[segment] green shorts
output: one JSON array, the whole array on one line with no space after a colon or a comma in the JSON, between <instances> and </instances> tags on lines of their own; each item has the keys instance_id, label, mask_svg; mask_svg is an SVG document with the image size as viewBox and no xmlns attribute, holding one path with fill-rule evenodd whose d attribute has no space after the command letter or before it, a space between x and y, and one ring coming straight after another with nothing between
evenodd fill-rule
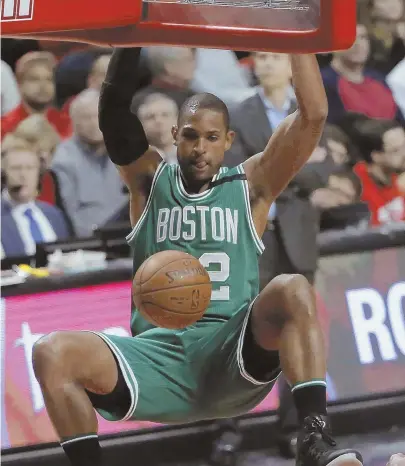
<instances>
[{"instance_id":1,"label":"green shorts","mask_svg":"<svg viewBox=\"0 0 405 466\"><path fill-rule=\"evenodd\" d=\"M253 302L249 307L235 314L228 320L205 318L183 330L171 330L160 328L152 328L135 337L123 337L94 332L106 342L116 357L130 392L131 404L126 414L98 409L96 410L106 419L112 421L133 419L165 423L184 423L207 419L212 419L235 416L249 411L264 399L272 388L280 372L280 368L276 367L267 381L260 381L255 379L246 371L242 355L245 334Z\"/></svg>"}]
</instances>

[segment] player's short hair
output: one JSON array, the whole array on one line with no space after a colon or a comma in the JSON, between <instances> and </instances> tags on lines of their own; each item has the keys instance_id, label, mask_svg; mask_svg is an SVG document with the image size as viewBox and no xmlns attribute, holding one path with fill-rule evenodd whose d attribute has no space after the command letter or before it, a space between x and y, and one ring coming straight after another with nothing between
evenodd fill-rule
<instances>
[{"instance_id":1,"label":"player's short hair","mask_svg":"<svg viewBox=\"0 0 405 466\"><path fill-rule=\"evenodd\" d=\"M230 122L229 110L226 105L221 99L214 95L210 93L200 93L194 95L186 100L181 107L179 113L178 120L178 124L180 127L183 120L190 112L194 112L198 110L211 110L222 114L227 132L229 130Z\"/></svg>"}]
</instances>

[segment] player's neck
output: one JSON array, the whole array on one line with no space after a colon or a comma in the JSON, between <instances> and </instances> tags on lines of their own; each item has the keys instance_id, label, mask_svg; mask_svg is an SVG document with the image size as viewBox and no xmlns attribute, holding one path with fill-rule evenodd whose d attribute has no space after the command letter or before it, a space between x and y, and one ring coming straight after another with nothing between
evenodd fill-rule
<instances>
[{"instance_id":1,"label":"player's neck","mask_svg":"<svg viewBox=\"0 0 405 466\"><path fill-rule=\"evenodd\" d=\"M208 181L193 181L189 182L184 176L182 172L180 170L181 174L181 178L183 183L184 188L188 194L198 194L202 193L206 191L210 188L211 180L207 182Z\"/></svg>"},{"instance_id":2,"label":"player's neck","mask_svg":"<svg viewBox=\"0 0 405 466\"><path fill-rule=\"evenodd\" d=\"M274 107L279 109L283 108L284 105L288 97L288 94L289 90L288 86L282 86L280 87L263 87L263 91L266 98L271 102Z\"/></svg>"},{"instance_id":3,"label":"player's neck","mask_svg":"<svg viewBox=\"0 0 405 466\"><path fill-rule=\"evenodd\" d=\"M335 57L332 61L331 66L336 72L344 77L350 81L359 83L363 81L364 77L364 64L355 63L340 59Z\"/></svg>"}]
</instances>

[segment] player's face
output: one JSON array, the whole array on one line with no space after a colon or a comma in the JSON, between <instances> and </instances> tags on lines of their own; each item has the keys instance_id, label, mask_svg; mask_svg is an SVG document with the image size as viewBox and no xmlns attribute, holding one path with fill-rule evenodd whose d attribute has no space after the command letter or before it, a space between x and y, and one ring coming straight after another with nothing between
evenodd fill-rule
<instances>
[{"instance_id":1,"label":"player's face","mask_svg":"<svg viewBox=\"0 0 405 466\"><path fill-rule=\"evenodd\" d=\"M184 117L181 122L181 127L173 127L173 135L177 149L178 162L181 168L183 174L190 188L195 188L200 189L211 180L213 176L217 173L223 162L225 151L230 148L235 134L231 131L228 131L223 116L220 112L205 109L203 110L198 110Z\"/></svg>"}]
</instances>

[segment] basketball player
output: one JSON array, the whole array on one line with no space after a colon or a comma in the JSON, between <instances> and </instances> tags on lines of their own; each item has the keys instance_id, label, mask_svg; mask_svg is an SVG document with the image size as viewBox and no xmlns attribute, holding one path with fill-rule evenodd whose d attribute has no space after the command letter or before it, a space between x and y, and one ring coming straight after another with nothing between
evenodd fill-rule
<instances>
[{"instance_id":1,"label":"basketball player","mask_svg":"<svg viewBox=\"0 0 405 466\"><path fill-rule=\"evenodd\" d=\"M146 420L167 423L185 423L200 420L235 416L249 411L266 397L282 370L290 383L301 426L298 442L297 466L361 466L363 457L356 451L340 449L330 435L326 413L325 353L321 331L317 320L313 290L306 279L299 275L282 275L271 281L259 295L258 258L263 249L261 238L265 228L270 205L309 158L317 145L327 116L327 101L315 55L292 55L293 80L299 108L280 125L263 151L230 171L221 166L225 151L230 148L234 135L229 129L229 116L225 104L212 94L199 94L187 100L181 109L173 135L177 149L178 165L167 165L156 150L149 146L140 121L129 110L132 97L139 87L138 72L140 48L114 50L102 91L99 107L99 122L111 160L115 163L130 191L132 231L127 239L133 249L134 273L147 257L159 251L173 249L187 252L198 258L210 273L213 289L211 303L202 320L180 331L153 327L133 308L131 323L133 337L118 337L95 332L55 332L40 340L33 349L34 369L42 389L48 413L61 440L61 444L73 466L101 466L95 409L108 420Z\"/></svg>"}]
</instances>

